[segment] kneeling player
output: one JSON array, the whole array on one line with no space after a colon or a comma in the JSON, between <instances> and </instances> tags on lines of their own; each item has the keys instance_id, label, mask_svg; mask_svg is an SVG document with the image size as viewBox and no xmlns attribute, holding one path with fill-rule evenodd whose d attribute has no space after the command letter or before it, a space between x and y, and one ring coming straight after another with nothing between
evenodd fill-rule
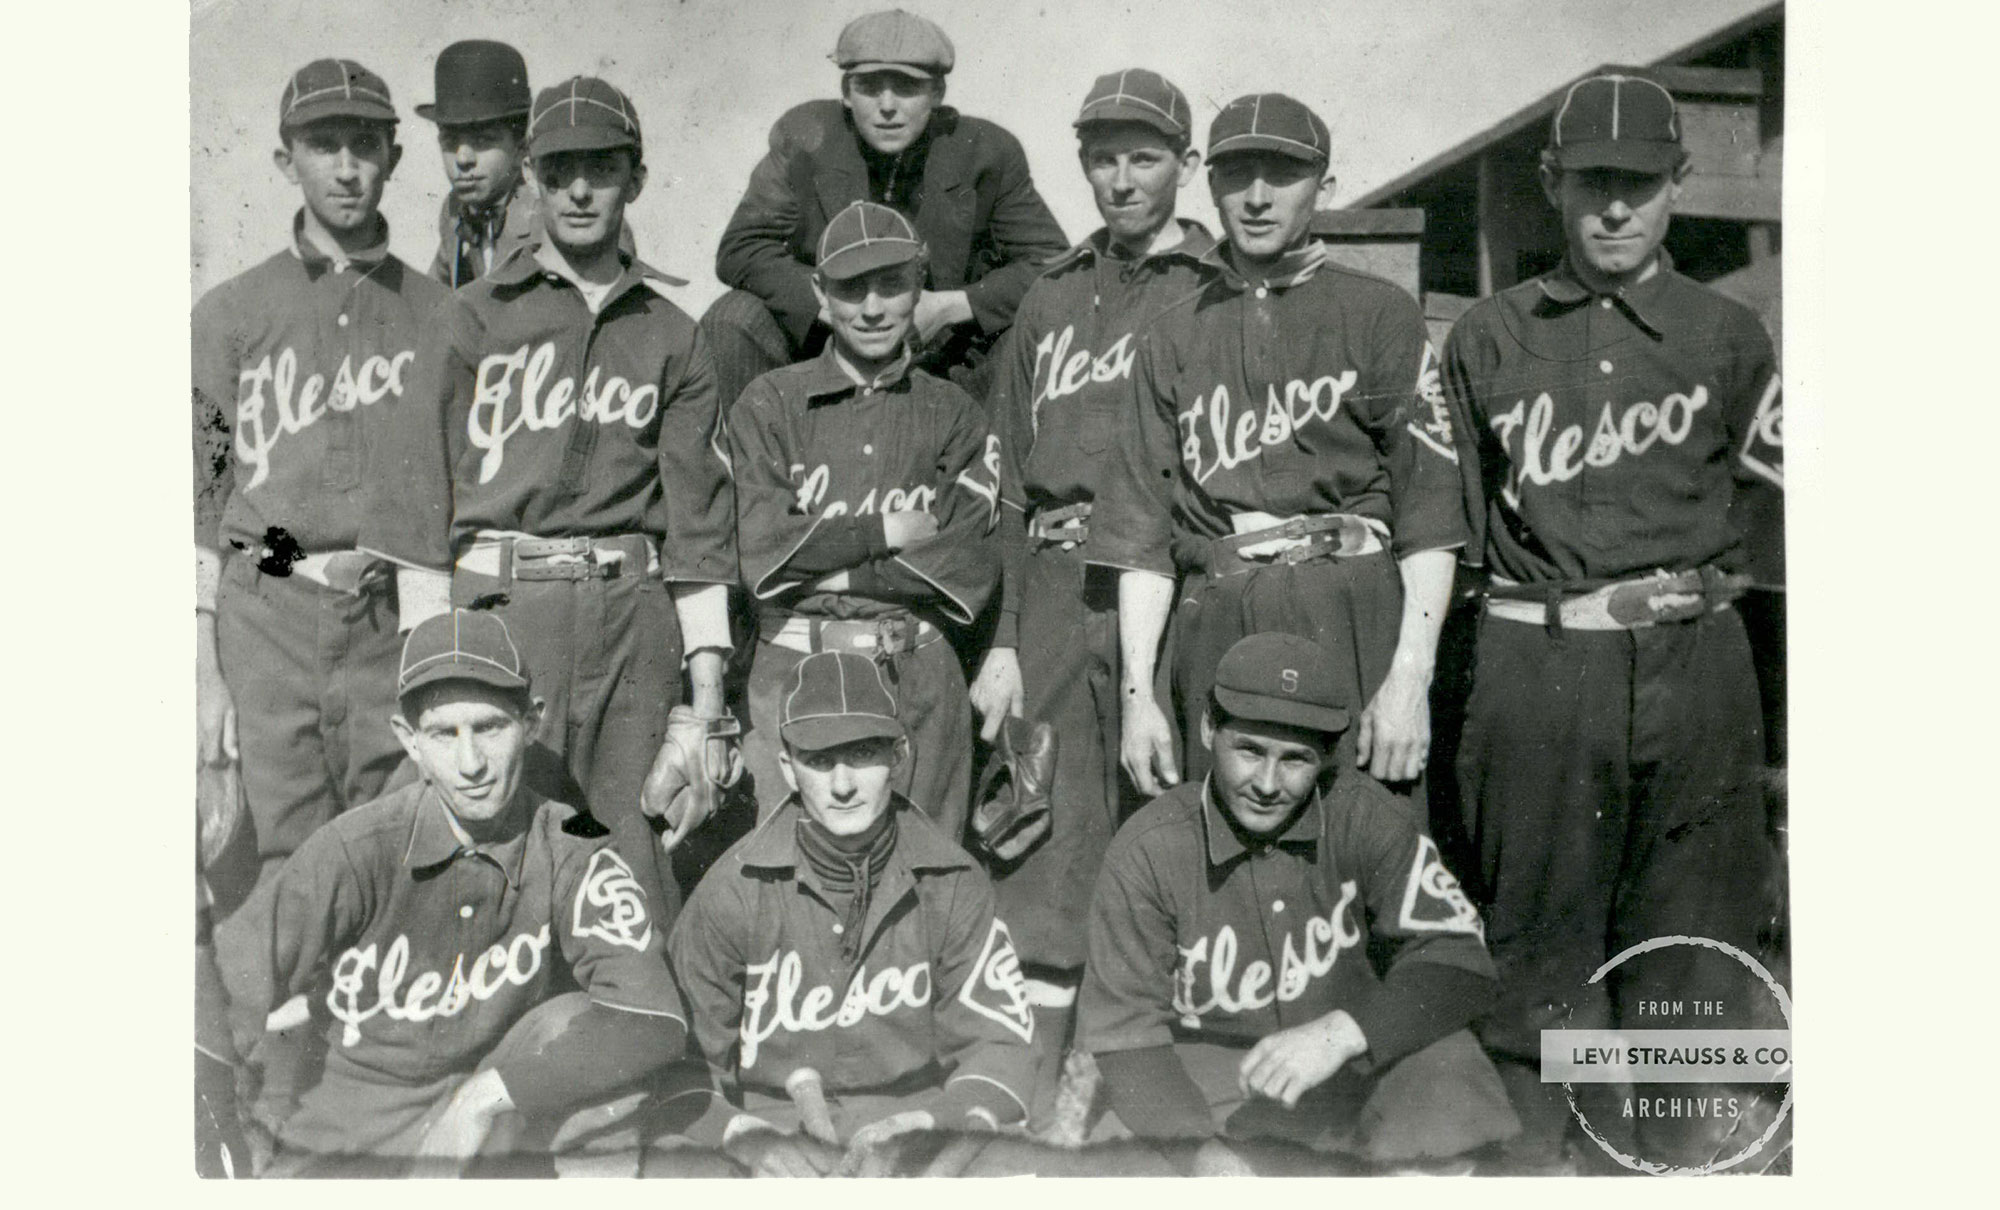
<instances>
[{"instance_id":1,"label":"kneeling player","mask_svg":"<svg viewBox=\"0 0 2000 1210\"><path fill-rule=\"evenodd\" d=\"M541 712L506 626L493 614L460 610L424 621L403 648L394 730L423 780L341 816L306 840L277 877L271 1004L304 992L329 1020L325 1074L280 1126L274 1175L312 1176L454 1171L482 1148L505 1111L519 1111L528 1137L544 1137L559 1111L606 1100L683 1050L686 1017L664 958L664 938L631 868L601 825L522 786L522 758Z\"/></svg>"},{"instance_id":2,"label":"kneeling player","mask_svg":"<svg viewBox=\"0 0 2000 1210\"><path fill-rule=\"evenodd\" d=\"M1456 1155L1518 1131L1496 1074L1465 1026L1492 1002L1496 981L1479 920L1406 802L1331 754L1350 719L1332 657L1309 639L1266 632L1237 641L1219 666L1201 733L1214 758L1209 779L1170 790L1128 821L1108 851L1093 897L1079 1039L1099 1060L1112 1107L1128 1130L1143 1136L1278 1137L1385 1161ZM1391 950L1384 975L1371 966L1370 948Z\"/></svg>"},{"instance_id":3,"label":"kneeling player","mask_svg":"<svg viewBox=\"0 0 2000 1210\"><path fill-rule=\"evenodd\" d=\"M826 1168L832 1152L792 1132L798 1127L821 1144L850 1147L909 1128L995 1128L1024 1120L1033 1020L1008 930L994 915L992 887L970 857L889 786L894 770L907 756L907 738L877 663L850 652L821 652L799 661L782 696L781 769L793 792L759 828L727 852L693 893L673 930L668 947L691 1005L700 1049L726 1078L728 1103L709 1116L731 1156L760 1173L808 1175Z\"/></svg>"}]
</instances>

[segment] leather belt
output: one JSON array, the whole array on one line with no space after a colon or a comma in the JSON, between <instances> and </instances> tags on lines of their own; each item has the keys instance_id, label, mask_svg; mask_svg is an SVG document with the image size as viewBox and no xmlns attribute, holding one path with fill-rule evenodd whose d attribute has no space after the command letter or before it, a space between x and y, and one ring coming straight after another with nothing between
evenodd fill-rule
<instances>
[{"instance_id":1,"label":"leather belt","mask_svg":"<svg viewBox=\"0 0 2000 1210\"><path fill-rule=\"evenodd\" d=\"M1352 514L1332 513L1297 516L1275 526L1211 540L1207 573L1216 578L1245 574L1265 567L1291 565L1322 558L1362 556L1383 550L1383 538L1375 522ZM1285 545L1269 553L1247 556L1238 553L1245 547L1262 544L1283 539Z\"/></svg>"},{"instance_id":2,"label":"leather belt","mask_svg":"<svg viewBox=\"0 0 2000 1210\"><path fill-rule=\"evenodd\" d=\"M942 638L941 632L933 624L906 613L899 613L871 619L826 619L796 614L767 614L762 618L761 640L805 654L830 650L855 652L873 657L886 657L925 647Z\"/></svg>"},{"instance_id":3,"label":"leather belt","mask_svg":"<svg viewBox=\"0 0 2000 1210\"><path fill-rule=\"evenodd\" d=\"M1065 506L1039 510L1027 520L1027 530L1030 540L1045 545L1061 545L1066 549L1071 549L1087 540L1090 529L1086 522L1092 511L1091 502L1079 502Z\"/></svg>"},{"instance_id":4,"label":"leather belt","mask_svg":"<svg viewBox=\"0 0 2000 1210\"><path fill-rule=\"evenodd\" d=\"M631 534L596 537L538 538L532 536L481 532L457 563L460 569L506 581L575 581L611 579L640 574L659 575L658 549L653 540L644 534Z\"/></svg>"},{"instance_id":5,"label":"leather belt","mask_svg":"<svg viewBox=\"0 0 2000 1210\"><path fill-rule=\"evenodd\" d=\"M290 573L313 581L332 590L354 595L385 586L393 580L386 573L389 564L371 555L353 549L307 555L290 565Z\"/></svg>"},{"instance_id":6,"label":"leather belt","mask_svg":"<svg viewBox=\"0 0 2000 1210\"><path fill-rule=\"evenodd\" d=\"M1664 622L1683 621L1726 609L1750 586L1751 578L1708 567L1675 573L1660 571L1645 577L1605 584L1583 592L1565 591L1565 583L1519 584L1498 577L1488 589L1485 610L1496 618L1563 629L1600 631L1644 628Z\"/></svg>"}]
</instances>

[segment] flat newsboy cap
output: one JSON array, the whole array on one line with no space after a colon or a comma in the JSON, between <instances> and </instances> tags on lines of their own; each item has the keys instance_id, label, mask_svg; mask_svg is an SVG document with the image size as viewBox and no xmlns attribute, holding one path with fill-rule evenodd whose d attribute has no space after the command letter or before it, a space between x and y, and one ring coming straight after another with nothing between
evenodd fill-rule
<instances>
[{"instance_id":1,"label":"flat newsboy cap","mask_svg":"<svg viewBox=\"0 0 2000 1210\"><path fill-rule=\"evenodd\" d=\"M918 259L926 249L909 222L897 211L878 203L855 201L833 216L821 236L817 261L820 274L831 280L846 280L882 267Z\"/></svg>"},{"instance_id":2,"label":"flat newsboy cap","mask_svg":"<svg viewBox=\"0 0 2000 1210\"><path fill-rule=\"evenodd\" d=\"M641 127L636 108L620 90L598 77L577 76L539 92L531 110L528 144L529 154L538 156L567 151L599 150L626 147L643 154Z\"/></svg>"},{"instance_id":3,"label":"flat newsboy cap","mask_svg":"<svg viewBox=\"0 0 2000 1210\"><path fill-rule=\"evenodd\" d=\"M1330 160L1330 135L1326 124L1306 105L1284 94L1266 93L1241 96L1224 107L1211 123L1207 156L1210 163L1229 154L1256 151L1270 151L1304 161L1324 164Z\"/></svg>"},{"instance_id":4,"label":"flat newsboy cap","mask_svg":"<svg viewBox=\"0 0 2000 1210\"><path fill-rule=\"evenodd\" d=\"M530 684L519 653L503 620L491 612L458 609L426 619L410 632L403 647L397 689L399 699L424 686L445 681L459 680L474 681L502 689L527 690Z\"/></svg>"},{"instance_id":5,"label":"flat newsboy cap","mask_svg":"<svg viewBox=\"0 0 2000 1210\"><path fill-rule=\"evenodd\" d=\"M1569 88L1552 122L1549 149L1562 169L1613 168L1660 174L1678 166L1685 157L1674 99L1667 89L1657 82L1639 75L1603 74L1581 80Z\"/></svg>"},{"instance_id":6,"label":"flat newsboy cap","mask_svg":"<svg viewBox=\"0 0 2000 1210\"><path fill-rule=\"evenodd\" d=\"M1191 109L1182 91L1159 74L1144 68L1130 68L1098 77L1088 92L1074 125L1079 128L1093 122L1126 121L1143 123L1171 137L1186 137L1191 131Z\"/></svg>"},{"instance_id":7,"label":"flat newsboy cap","mask_svg":"<svg viewBox=\"0 0 2000 1210\"><path fill-rule=\"evenodd\" d=\"M785 743L801 750L818 750L869 738L896 738L906 734L896 715L896 703L875 660L851 651L822 651L808 656L798 664L782 701L780 735Z\"/></svg>"},{"instance_id":8,"label":"flat newsboy cap","mask_svg":"<svg viewBox=\"0 0 2000 1210\"><path fill-rule=\"evenodd\" d=\"M939 26L924 18L900 9L863 15L848 24L841 32L832 59L843 72L863 72L889 70L924 79L942 77L951 71L955 62L955 47Z\"/></svg>"},{"instance_id":9,"label":"flat newsboy cap","mask_svg":"<svg viewBox=\"0 0 2000 1210\"><path fill-rule=\"evenodd\" d=\"M387 85L382 78L353 60L328 58L312 61L293 74L280 97L280 130L289 130L329 117L350 117L392 124L399 122Z\"/></svg>"},{"instance_id":10,"label":"flat newsboy cap","mask_svg":"<svg viewBox=\"0 0 2000 1210\"><path fill-rule=\"evenodd\" d=\"M1217 669L1212 691L1217 706L1230 717L1284 724L1330 734L1343 732L1349 724L1349 705L1341 692L1332 656L1321 645L1300 636L1280 633L1259 633L1242 638L1228 650Z\"/></svg>"},{"instance_id":11,"label":"flat newsboy cap","mask_svg":"<svg viewBox=\"0 0 2000 1210\"><path fill-rule=\"evenodd\" d=\"M439 54L434 67L435 102L414 107L419 116L443 126L466 125L528 115L532 101L525 62L518 50L504 43L483 40L465 40L449 45Z\"/></svg>"}]
</instances>

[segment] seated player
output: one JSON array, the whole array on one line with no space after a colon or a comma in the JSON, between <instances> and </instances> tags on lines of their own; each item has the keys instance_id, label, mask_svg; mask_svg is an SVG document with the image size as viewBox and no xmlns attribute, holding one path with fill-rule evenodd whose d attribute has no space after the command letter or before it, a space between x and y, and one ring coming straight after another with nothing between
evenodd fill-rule
<instances>
[{"instance_id":1,"label":"seated player","mask_svg":"<svg viewBox=\"0 0 2000 1210\"><path fill-rule=\"evenodd\" d=\"M1350 718L1333 658L1302 637L1267 632L1238 640L1220 663L1200 733L1214 757L1209 778L1172 789L1135 815L1112 841L1094 892L1079 1020L1080 1044L1096 1056L1112 1106L1125 1128L1144 1137L1272 1137L1386 1162L1459 1155L1519 1130L1496 1073L1466 1027L1495 997L1495 977L1478 918L1407 803L1332 753ZM1388 950L1386 971L1378 975L1369 955Z\"/></svg>"},{"instance_id":2,"label":"seated player","mask_svg":"<svg viewBox=\"0 0 2000 1210\"><path fill-rule=\"evenodd\" d=\"M840 1147L856 1148L908 1129L993 1129L1025 1120L1033 1019L1008 929L994 914L991 885L972 859L889 787L892 773L907 757L907 740L878 663L850 652L823 652L798 663L782 702L783 776L794 792L759 828L725 853L688 900L668 944L691 1007L699 1048L724 1078L723 1095L687 1133L700 1142L718 1137L732 1158L761 1174L809 1175L827 1170Z\"/></svg>"},{"instance_id":3,"label":"seated player","mask_svg":"<svg viewBox=\"0 0 2000 1210\"><path fill-rule=\"evenodd\" d=\"M522 1140L551 1137L562 1112L608 1100L683 1051L686 1017L664 958L664 935L628 862L600 824L523 786L523 755L542 712L504 622L490 613L459 610L425 620L411 633L402 655L394 731L422 780L342 815L307 839L278 875L272 935L272 1006L306 993L326 1027L329 1052L323 1075L280 1126L272 1175L309 1176L454 1172L479 1151L506 1111L518 1111Z\"/></svg>"}]
</instances>

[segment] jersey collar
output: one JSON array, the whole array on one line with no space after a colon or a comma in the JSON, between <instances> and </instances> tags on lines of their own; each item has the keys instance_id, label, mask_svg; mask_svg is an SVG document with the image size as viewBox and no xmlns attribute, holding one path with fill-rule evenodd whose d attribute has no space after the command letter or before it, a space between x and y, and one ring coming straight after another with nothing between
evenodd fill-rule
<instances>
[{"instance_id":1,"label":"jersey collar","mask_svg":"<svg viewBox=\"0 0 2000 1210\"><path fill-rule=\"evenodd\" d=\"M835 339L829 338L823 350L809 365L805 396L809 403L818 399L842 396L867 388L879 391L893 390L907 381L913 364L913 354L907 340L897 359L870 383L865 381L838 353Z\"/></svg>"},{"instance_id":2,"label":"jersey collar","mask_svg":"<svg viewBox=\"0 0 2000 1210\"><path fill-rule=\"evenodd\" d=\"M511 835L498 841L469 844L460 840L452 825L442 800L427 783L421 791L404 860L405 867L415 872L438 867L464 856L476 854L485 858L500 870L511 886L519 889L527 844L529 825L542 801L538 795L524 787L517 792L519 800L513 808L520 811L521 826Z\"/></svg>"},{"instance_id":3,"label":"jersey collar","mask_svg":"<svg viewBox=\"0 0 2000 1210\"><path fill-rule=\"evenodd\" d=\"M1192 220L1175 218L1183 232L1183 239L1172 248L1141 257L1137 263L1159 260L1183 259L1197 264L1214 248L1216 241L1203 225ZM1075 265L1110 255L1110 234L1107 227L1099 229L1045 264L1044 274L1051 274Z\"/></svg>"},{"instance_id":4,"label":"jersey collar","mask_svg":"<svg viewBox=\"0 0 2000 1210\"><path fill-rule=\"evenodd\" d=\"M1567 255L1556 269L1535 280L1543 298L1541 306L1554 313L1566 312L1601 297L1609 298L1636 324L1656 339L1663 337L1663 330L1650 318L1661 310L1660 299L1673 268L1672 258L1664 246L1658 249L1659 265L1653 275L1641 282L1612 293L1601 295L1579 279Z\"/></svg>"},{"instance_id":5,"label":"jersey collar","mask_svg":"<svg viewBox=\"0 0 2000 1210\"><path fill-rule=\"evenodd\" d=\"M1239 271L1230 254L1230 246L1226 238L1217 242L1199 258L1201 264L1217 271L1224 282L1239 292L1255 288L1286 290L1310 280L1327 261L1326 245L1318 239L1309 239L1305 246L1285 254L1272 274L1253 278Z\"/></svg>"},{"instance_id":6,"label":"jersey collar","mask_svg":"<svg viewBox=\"0 0 2000 1210\"><path fill-rule=\"evenodd\" d=\"M509 251L504 260L489 273L489 279L498 287L520 288L537 279L576 288L560 275L544 267L537 256L543 242L539 237L524 241ZM606 295L601 311L608 310L616 300L631 289L644 285L658 292L662 286L683 287L689 282L652 267L623 246L617 251L624 270Z\"/></svg>"},{"instance_id":7,"label":"jersey collar","mask_svg":"<svg viewBox=\"0 0 2000 1210\"><path fill-rule=\"evenodd\" d=\"M292 251L314 275L336 267L336 262L305 237L304 227L305 211L303 207L294 215ZM390 256L388 221L378 213L375 228L377 238L366 247L348 257L345 263L367 271L376 268Z\"/></svg>"},{"instance_id":8,"label":"jersey collar","mask_svg":"<svg viewBox=\"0 0 2000 1210\"><path fill-rule=\"evenodd\" d=\"M910 871L923 869L940 870L971 868L970 859L963 851L948 843L934 827L912 825L921 813L902 795L893 795L891 809L906 812L899 823L897 842L889 864L890 871L900 867ZM745 844L739 860L747 867L777 871L798 869L803 865L797 849L794 830L798 819L803 818L803 808L794 792Z\"/></svg>"},{"instance_id":9,"label":"jersey collar","mask_svg":"<svg viewBox=\"0 0 2000 1210\"><path fill-rule=\"evenodd\" d=\"M1201 790L1202 808L1201 816L1210 868L1220 869L1251 852L1236 828L1223 818L1223 809L1215 799L1211 780L1205 779ZM1284 830L1271 840L1264 842L1264 846L1311 852L1317 845L1323 808L1319 791L1315 789L1311 799Z\"/></svg>"}]
</instances>

